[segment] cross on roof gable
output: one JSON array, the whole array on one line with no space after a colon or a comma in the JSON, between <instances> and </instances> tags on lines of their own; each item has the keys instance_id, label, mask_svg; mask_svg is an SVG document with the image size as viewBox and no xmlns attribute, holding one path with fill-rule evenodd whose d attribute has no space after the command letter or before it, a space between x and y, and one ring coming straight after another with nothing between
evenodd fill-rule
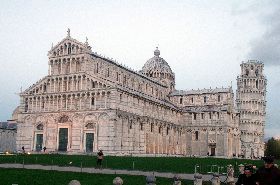
<instances>
[{"instance_id":1,"label":"cross on roof gable","mask_svg":"<svg viewBox=\"0 0 280 185\"><path fill-rule=\"evenodd\" d=\"M72 38L70 35L70 31L68 28L68 33L66 37L64 39L54 46L53 45L51 49L48 53L48 56L51 57L57 56L60 55L66 55L71 53L71 51L75 51L75 53L85 53L83 52L91 53L91 47L88 45L87 38L85 43L83 43L77 40Z\"/></svg>"}]
</instances>

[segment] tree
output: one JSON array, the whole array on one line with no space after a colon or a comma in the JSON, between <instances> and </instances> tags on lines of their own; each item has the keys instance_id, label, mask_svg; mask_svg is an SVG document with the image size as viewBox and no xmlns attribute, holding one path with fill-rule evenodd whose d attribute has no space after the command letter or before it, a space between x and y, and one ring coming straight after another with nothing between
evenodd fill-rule
<instances>
[{"instance_id":1,"label":"tree","mask_svg":"<svg viewBox=\"0 0 280 185\"><path fill-rule=\"evenodd\" d=\"M271 140L270 138L266 144L265 155L268 156L273 156L277 159L280 159L280 140L278 140L272 137Z\"/></svg>"}]
</instances>

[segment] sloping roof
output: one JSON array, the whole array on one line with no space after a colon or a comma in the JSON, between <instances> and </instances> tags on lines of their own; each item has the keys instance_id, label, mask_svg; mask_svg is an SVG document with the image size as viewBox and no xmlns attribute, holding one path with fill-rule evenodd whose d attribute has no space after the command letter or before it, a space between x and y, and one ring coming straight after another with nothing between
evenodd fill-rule
<instances>
[{"instance_id":1,"label":"sloping roof","mask_svg":"<svg viewBox=\"0 0 280 185\"><path fill-rule=\"evenodd\" d=\"M0 122L0 129L8 129L12 130L17 128L17 127L16 123L2 122Z\"/></svg>"},{"instance_id":2,"label":"sloping roof","mask_svg":"<svg viewBox=\"0 0 280 185\"><path fill-rule=\"evenodd\" d=\"M0 122L0 128L4 128L2 129L7 128L8 124L8 122Z\"/></svg>"},{"instance_id":3,"label":"sloping roof","mask_svg":"<svg viewBox=\"0 0 280 185\"><path fill-rule=\"evenodd\" d=\"M230 88L216 88L214 89L209 89L193 90L176 90L171 93L170 96L177 96L190 95L203 94L207 94L224 93L228 93L232 91L232 89Z\"/></svg>"}]
</instances>

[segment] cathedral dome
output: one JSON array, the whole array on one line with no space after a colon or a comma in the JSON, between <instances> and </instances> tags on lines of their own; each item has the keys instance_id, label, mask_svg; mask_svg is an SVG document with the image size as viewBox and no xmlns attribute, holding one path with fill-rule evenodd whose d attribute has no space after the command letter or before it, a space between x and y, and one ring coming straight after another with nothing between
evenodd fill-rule
<instances>
[{"instance_id":1,"label":"cathedral dome","mask_svg":"<svg viewBox=\"0 0 280 185\"><path fill-rule=\"evenodd\" d=\"M163 58L159 57L160 53L158 46L154 52L154 57L150 58L144 65L142 69L142 73L150 77L154 77L155 73L159 74L155 76L159 77L163 77L165 73L166 74L170 74L171 76L175 76L174 75L170 67L166 61Z\"/></svg>"}]
</instances>

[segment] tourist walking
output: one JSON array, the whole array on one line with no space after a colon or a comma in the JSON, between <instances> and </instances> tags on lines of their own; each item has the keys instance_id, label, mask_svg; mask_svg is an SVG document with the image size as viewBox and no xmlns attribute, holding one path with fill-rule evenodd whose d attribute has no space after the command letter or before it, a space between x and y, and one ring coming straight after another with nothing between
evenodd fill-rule
<instances>
[{"instance_id":1,"label":"tourist walking","mask_svg":"<svg viewBox=\"0 0 280 185\"><path fill-rule=\"evenodd\" d=\"M279 185L280 181L280 169L277 168L274 164L274 158L271 156L261 158L264 160L264 166L261 167L257 170L256 175L256 179L257 185Z\"/></svg>"},{"instance_id":2,"label":"tourist walking","mask_svg":"<svg viewBox=\"0 0 280 185\"><path fill-rule=\"evenodd\" d=\"M104 157L104 155L101 149L97 154L97 168L102 169L102 161Z\"/></svg>"}]
</instances>

